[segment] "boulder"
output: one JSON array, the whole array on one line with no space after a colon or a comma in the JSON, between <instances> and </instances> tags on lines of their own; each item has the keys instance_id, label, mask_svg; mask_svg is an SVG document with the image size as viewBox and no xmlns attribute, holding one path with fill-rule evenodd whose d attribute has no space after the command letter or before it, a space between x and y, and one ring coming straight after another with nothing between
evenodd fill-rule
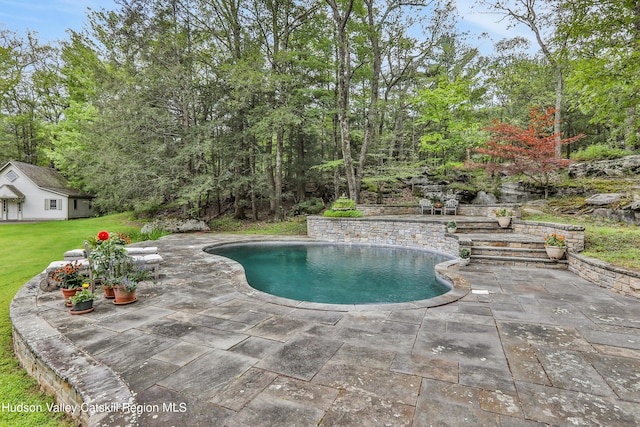
<instances>
[{"instance_id":1,"label":"boulder","mask_svg":"<svg viewBox=\"0 0 640 427\"><path fill-rule=\"evenodd\" d=\"M590 197L585 200L585 203L589 205L602 206L610 205L618 202L625 196L620 193L609 193L607 194L597 194Z\"/></svg>"},{"instance_id":2,"label":"boulder","mask_svg":"<svg viewBox=\"0 0 640 427\"><path fill-rule=\"evenodd\" d=\"M530 186L526 186L518 182L504 182L501 187L501 203L517 203L526 202L533 199L536 199L543 195L543 192Z\"/></svg>"},{"instance_id":3,"label":"boulder","mask_svg":"<svg viewBox=\"0 0 640 427\"><path fill-rule=\"evenodd\" d=\"M144 225L141 230L141 233L148 233L158 229L173 233L200 232L206 232L211 231L209 227L203 220L189 219L165 218L167 219L158 219Z\"/></svg>"},{"instance_id":4,"label":"boulder","mask_svg":"<svg viewBox=\"0 0 640 427\"><path fill-rule=\"evenodd\" d=\"M487 193L483 191L479 191L476 196L471 202L471 204L482 205L493 205L497 203L497 199L496 198L493 194Z\"/></svg>"}]
</instances>

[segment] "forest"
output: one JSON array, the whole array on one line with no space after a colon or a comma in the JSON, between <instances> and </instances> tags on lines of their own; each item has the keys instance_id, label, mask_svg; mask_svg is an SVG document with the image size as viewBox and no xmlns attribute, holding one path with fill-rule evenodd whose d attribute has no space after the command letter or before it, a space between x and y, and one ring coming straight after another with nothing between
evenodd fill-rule
<instances>
[{"instance_id":1,"label":"forest","mask_svg":"<svg viewBox=\"0 0 640 427\"><path fill-rule=\"evenodd\" d=\"M212 218L227 212L237 218L266 216L282 220L286 207L316 196L328 202L343 193L360 202L364 190L374 193L389 183L414 176L444 177L470 169L507 173L517 161L505 154L505 144L529 157L542 142L551 144L544 172L589 152L604 156L636 152L640 148L638 102L640 94L640 1L620 0L477 0L508 22L526 26L536 44L518 36L497 41L490 56L482 53L468 35L458 29L455 2L415 0L117 0L116 11L91 10L84 30L69 30L68 39L50 44L40 43L36 34L0 29L0 164L12 160L56 167L78 188L95 195L95 207L101 212L131 210L143 216L167 209L185 217ZM506 128L516 135L528 134L538 145L527 150L503 135Z\"/></svg>"}]
</instances>

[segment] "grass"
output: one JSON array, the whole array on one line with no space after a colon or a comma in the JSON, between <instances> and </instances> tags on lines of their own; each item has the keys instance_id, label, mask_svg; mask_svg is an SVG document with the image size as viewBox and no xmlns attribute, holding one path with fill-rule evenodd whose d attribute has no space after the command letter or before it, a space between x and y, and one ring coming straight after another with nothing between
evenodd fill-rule
<instances>
[{"instance_id":1,"label":"grass","mask_svg":"<svg viewBox=\"0 0 640 427\"><path fill-rule=\"evenodd\" d=\"M633 270L640 271L640 228L634 225L614 222L594 218L588 215L568 215L559 213L540 215L528 215L524 219L528 220L571 224L585 226L585 251L581 254Z\"/></svg>"},{"instance_id":2,"label":"grass","mask_svg":"<svg viewBox=\"0 0 640 427\"><path fill-rule=\"evenodd\" d=\"M209 224L212 231L222 233L252 234L269 235L307 235L306 221L306 217L295 217L289 220L280 222L272 222L264 221L256 222L247 220L243 221L226 217L221 219L212 221Z\"/></svg>"},{"instance_id":3,"label":"grass","mask_svg":"<svg viewBox=\"0 0 640 427\"><path fill-rule=\"evenodd\" d=\"M51 261L61 259L64 251L82 247L84 239L102 230L116 231L132 234L138 233L139 227L131 224L127 215L121 214L83 220L61 221L27 224L0 224L0 311L0 392L2 403L12 405L31 405L43 407L44 411L25 412L0 411L0 425L23 426L71 426L75 425L68 417L61 413L48 413L47 404L55 403L53 398L40 391L37 382L21 369L13 353L11 333L12 329L9 313L9 305L15 294L27 281L44 270Z\"/></svg>"}]
</instances>

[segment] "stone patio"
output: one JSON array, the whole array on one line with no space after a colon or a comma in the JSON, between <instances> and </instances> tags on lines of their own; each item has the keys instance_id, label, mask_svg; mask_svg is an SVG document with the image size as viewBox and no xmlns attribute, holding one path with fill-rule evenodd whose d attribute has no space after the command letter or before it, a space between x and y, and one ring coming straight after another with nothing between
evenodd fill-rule
<instances>
[{"instance_id":1,"label":"stone patio","mask_svg":"<svg viewBox=\"0 0 640 427\"><path fill-rule=\"evenodd\" d=\"M242 269L234 262L202 252L202 248L219 242L272 239L265 237L196 234L167 236L154 243L164 259L158 284L141 286L136 304L116 307L107 300L97 299L95 312L81 316L69 315L58 292L45 293L28 284L12 304L12 319L17 330L33 349L39 349L56 364L56 359L91 361L86 373L99 368L126 384L138 411L93 412L91 425L192 426L527 426L557 425L578 426L636 426L640 424L640 305L637 300L611 293L566 271L475 264L453 269L471 284L472 291L454 303L433 307L402 304L367 306L300 304L264 295L245 286ZM96 385L83 385L84 398L109 402L109 394ZM72 384L81 369L73 366L60 369Z\"/></svg>"}]
</instances>

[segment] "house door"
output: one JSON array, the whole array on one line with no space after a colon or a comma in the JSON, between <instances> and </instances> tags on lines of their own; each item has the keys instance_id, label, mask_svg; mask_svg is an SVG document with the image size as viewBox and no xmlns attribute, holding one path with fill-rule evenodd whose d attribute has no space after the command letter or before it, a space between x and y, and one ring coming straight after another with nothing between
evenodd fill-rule
<instances>
[{"instance_id":1,"label":"house door","mask_svg":"<svg viewBox=\"0 0 640 427\"><path fill-rule=\"evenodd\" d=\"M9 199L9 200L5 199L3 202L3 207L5 210L4 214L6 220L22 220L22 201L13 200Z\"/></svg>"}]
</instances>

